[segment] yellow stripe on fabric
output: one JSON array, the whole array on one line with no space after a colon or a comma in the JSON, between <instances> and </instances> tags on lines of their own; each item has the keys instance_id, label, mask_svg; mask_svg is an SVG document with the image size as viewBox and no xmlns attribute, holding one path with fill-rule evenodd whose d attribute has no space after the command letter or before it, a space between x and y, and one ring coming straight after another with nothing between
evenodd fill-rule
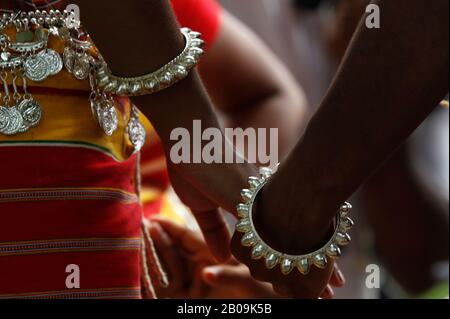
<instances>
[{"instance_id":1,"label":"yellow stripe on fabric","mask_svg":"<svg viewBox=\"0 0 450 319\"><path fill-rule=\"evenodd\" d=\"M171 220L172 221L180 224L185 226L186 222L181 215L179 215L170 198L165 191L160 190L155 188L143 187L141 191L141 195L140 197L142 205L150 204L155 201L161 199L161 207L159 213L159 215Z\"/></svg>"},{"instance_id":2,"label":"yellow stripe on fabric","mask_svg":"<svg viewBox=\"0 0 450 319\"><path fill-rule=\"evenodd\" d=\"M129 99L121 98L121 103L124 109L120 113L120 108L116 108L119 114L119 127L112 137L106 135L95 120L92 114L89 99L90 89L89 80L78 80L64 69L59 74L50 77L41 83L28 82L30 92L43 109L43 116L39 125L25 133L12 136L7 136L0 134L0 142L23 141L47 141L70 142L79 142L96 145L109 151L119 162L126 159L132 154L133 149L126 133L126 127L128 122L131 107ZM48 47L53 49L60 53L64 51L65 43L61 39L50 36ZM140 119L149 134L149 138L155 136L154 130L148 119L141 112ZM14 40L16 29L10 28L4 32ZM49 93L39 93L33 92L33 87L40 90L48 89ZM94 46L92 53L97 55L97 50ZM69 90L63 93L57 90ZM9 76L8 81L11 86L11 80Z\"/></svg>"},{"instance_id":3,"label":"yellow stripe on fabric","mask_svg":"<svg viewBox=\"0 0 450 319\"><path fill-rule=\"evenodd\" d=\"M96 145L104 149L109 150L114 157L121 161L126 159L134 152L126 133L126 128L128 117L122 114L117 107L119 123L117 131L111 136L106 135L95 120L92 114L88 97L69 96L33 95L36 101L38 101L43 110L43 115L40 123L35 127L24 133L11 136L7 136L0 134L0 142L37 141L80 142ZM129 114L129 105L124 105L127 109L125 114Z\"/></svg>"}]
</instances>

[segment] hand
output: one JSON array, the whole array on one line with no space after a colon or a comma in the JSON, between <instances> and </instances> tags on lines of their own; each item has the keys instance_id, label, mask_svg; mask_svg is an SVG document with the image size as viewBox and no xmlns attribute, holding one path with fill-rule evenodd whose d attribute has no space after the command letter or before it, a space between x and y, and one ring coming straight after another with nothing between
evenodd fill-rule
<instances>
[{"instance_id":1,"label":"hand","mask_svg":"<svg viewBox=\"0 0 450 319\"><path fill-rule=\"evenodd\" d=\"M270 270L266 269L264 263L260 261L255 261L250 258L251 250L240 245L241 235L235 235L232 245L232 249L237 259L241 262L249 267L252 277L262 282L266 282L272 284L274 291L281 296L288 298L309 299L315 299L320 297L324 299L330 299L334 297L334 292L331 286L340 288L345 285L345 278L335 263L328 265L327 269L323 270L317 269L311 269L310 273L306 276L302 275L296 269L288 276L283 275L279 269L274 269Z\"/></svg>"},{"instance_id":2,"label":"hand","mask_svg":"<svg viewBox=\"0 0 450 319\"><path fill-rule=\"evenodd\" d=\"M222 207L234 214L236 206L240 199L240 190L246 185L248 176L255 174L256 168L249 164L190 164L176 165L169 163L168 170L172 185L177 194L183 203L191 209L202 231L207 244L215 258L220 261L225 261L229 259L231 255L229 245L231 238L226 222L219 208Z\"/></svg>"},{"instance_id":3,"label":"hand","mask_svg":"<svg viewBox=\"0 0 450 319\"><path fill-rule=\"evenodd\" d=\"M270 299L280 298L281 296L274 292L271 285L259 282L252 278L248 269L245 265L239 263L234 259L225 264L218 264L210 253L203 239L196 233L186 228L161 217L156 217L152 219L151 233L158 251L169 274L171 284L167 289L158 288L158 295L162 297L199 299L197 298ZM330 282L336 286L342 286L344 281L337 267ZM321 297L326 298L333 298L333 292L329 285Z\"/></svg>"},{"instance_id":4,"label":"hand","mask_svg":"<svg viewBox=\"0 0 450 319\"><path fill-rule=\"evenodd\" d=\"M280 251L296 254L308 253L317 249L327 242L331 236L332 221L326 219L322 220L315 218L313 211L297 207L293 207L286 198L284 204L280 204L279 198L283 198L287 194L282 194L285 187L275 184L280 179L276 174L272 180L259 195L259 199L254 208L255 213L254 218L255 225L262 238L271 246ZM330 259L326 269L320 269L313 267L307 277L301 274L295 269L288 277L282 274L279 268L268 270L261 260L256 261L251 259L251 248L246 248L241 245L242 234L236 233L233 238L232 245L232 252L237 259L249 267L252 275L255 279L272 284L275 291L284 297L314 299L324 294L333 294L329 284L340 288L345 282L344 276ZM283 207L284 212L280 213L279 207Z\"/></svg>"},{"instance_id":5,"label":"hand","mask_svg":"<svg viewBox=\"0 0 450 319\"><path fill-rule=\"evenodd\" d=\"M197 233L163 218L157 217L152 220L150 231L156 247L168 272L170 283L169 288L157 288L158 296L162 298L217 299L254 299L266 299L279 298L270 285L258 282L251 277L248 268L234 260L230 261L226 264L218 264L209 251L204 241Z\"/></svg>"}]
</instances>

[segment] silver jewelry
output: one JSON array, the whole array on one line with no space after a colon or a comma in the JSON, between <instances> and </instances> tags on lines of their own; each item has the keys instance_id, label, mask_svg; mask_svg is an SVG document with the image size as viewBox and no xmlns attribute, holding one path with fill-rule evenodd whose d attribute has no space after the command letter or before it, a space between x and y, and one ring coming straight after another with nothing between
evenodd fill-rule
<instances>
[{"instance_id":1,"label":"silver jewelry","mask_svg":"<svg viewBox=\"0 0 450 319\"><path fill-rule=\"evenodd\" d=\"M118 116L117 111L115 107L114 101L111 96L109 99L102 99L99 104L97 117L98 117L100 125L103 129L106 135L111 136L117 130L118 126Z\"/></svg>"},{"instance_id":2,"label":"silver jewelry","mask_svg":"<svg viewBox=\"0 0 450 319\"><path fill-rule=\"evenodd\" d=\"M169 87L187 76L189 72L198 62L203 53L204 41L200 38L200 34L184 27L181 31L186 41L185 48L179 56L155 72L140 77L130 78L119 77L112 75L104 59L96 51L94 45L70 12L61 12L57 10L43 11L36 11L5 14L0 16L0 71L5 90L5 95L0 106L0 134L11 135L25 132L38 125L42 118L42 108L27 91L26 84L27 79L36 82L45 81L48 77L56 75L64 68L78 80L90 79L91 91L89 99L93 116L107 136L111 136L117 130L119 123L118 113L115 106L114 95L124 95L133 96L154 93ZM146 139L146 131L139 119L139 110L133 105L126 131L136 152L142 148ZM6 81L9 72L18 74L22 77L24 94L20 95L13 80L14 88L13 105L10 105L11 99ZM55 36L65 41L65 47L62 56L53 49L48 48L48 36ZM17 30L15 43L11 40L3 31L11 26Z\"/></svg>"},{"instance_id":3,"label":"silver jewelry","mask_svg":"<svg viewBox=\"0 0 450 319\"><path fill-rule=\"evenodd\" d=\"M63 54L64 64L68 72L72 74L79 80L86 80L89 76L92 70L92 65L95 65L95 60L88 54L88 50L90 50L93 46L92 42L87 41L83 41L68 37L67 41L67 45L65 49Z\"/></svg>"},{"instance_id":4,"label":"silver jewelry","mask_svg":"<svg viewBox=\"0 0 450 319\"><path fill-rule=\"evenodd\" d=\"M42 117L42 109L39 103L33 99L33 96L28 92L28 88L27 81L26 77L22 76L22 82L24 94L23 99L17 107L22 116L24 123L25 128L26 126L26 131L33 127L36 127L39 123Z\"/></svg>"},{"instance_id":5,"label":"silver jewelry","mask_svg":"<svg viewBox=\"0 0 450 319\"><path fill-rule=\"evenodd\" d=\"M91 110L95 118L106 135L111 136L117 130L118 126L118 115L115 107L114 102L111 97L111 100L104 97L95 96L90 99L91 106Z\"/></svg>"},{"instance_id":6,"label":"silver jewelry","mask_svg":"<svg viewBox=\"0 0 450 319\"><path fill-rule=\"evenodd\" d=\"M348 216L352 208L348 202L341 206L336 219L337 223L335 233L325 246L312 253L301 255L292 255L280 252L269 246L260 236L257 231L253 221L253 207L257 196L273 175L273 171L268 168L261 168L259 177L250 177L249 182L250 188L242 190L241 194L244 201L237 206L238 215L240 219L235 229L244 234L241 242L243 246L252 248L251 256L253 260L257 260L264 259L266 268L273 269L280 264L281 272L285 275L289 275L296 267L301 274L306 275L310 272L311 267L315 266L322 269L327 268L328 258L334 259L340 257L341 253L340 246L344 246L349 244L351 239L347 232L353 227L354 223Z\"/></svg>"},{"instance_id":7,"label":"silver jewelry","mask_svg":"<svg viewBox=\"0 0 450 319\"><path fill-rule=\"evenodd\" d=\"M48 71L47 71L49 67L47 62L45 58L43 56L38 55L31 57L27 58L24 62L24 66L25 76L32 81L37 82L41 82L47 79L48 75Z\"/></svg>"},{"instance_id":8,"label":"silver jewelry","mask_svg":"<svg viewBox=\"0 0 450 319\"><path fill-rule=\"evenodd\" d=\"M115 107L115 103L113 97L99 91L96 87L95 77L91 74L88 75L89 79L91 88L90 102L91 106L91 110L94 117L104 131L106 135L110 136L117 130L119 121L117 112Z\"/></svg>"},{"instance_id":9,"label":"silver jewelry","mask_svg":"<svg viewBox=\"0 0 450 319\"><path fill-rule=\"evenodd\" d=\"M63 62L61 57L59 53L51 49L47 49L43 51L42 51L37 55L40 56L46 61L48 67L47 70L47 76L57 75L62 70L63 66Z\"/></svg>"},{"instance_id":10,"label":"silver jewelry","mask_svg":"<svg viewBox=\"0 0 450 319\"><path fill-rule=\"evenodd\" d=\"M40 106L39 103L32 99L25 99L19 104L17 108L20 113L21 113L24 123L24 125L26 129L25 131L32 127L33 127L37 126L40 121L42 117L42 111Z\"/></svg>"},{"instance_id":11,"label":"silver jewelry","mask_svg":"<svg viewBox=\"0 0 450 319\"><path fill-rule=\"evenodd\" d=\"M0 133L9 136L17 134L23 126L23 120L21 115L19 111L14 107L0 106Z\"/></svg>"},{"instance_id":12,"label":"silver jewelry","mask_svg":"<svg viewBox=\"0 0 450 319\"><path fill-rule=\"evenodd\" d=\"M113 75L104 61L100 65L96 73L97 81L100 88L106 92L122 96L138 96L155 93L171 86L183 79L186 78L190 71L198 62L204 52L202 48L205 42L200 38L200 34L187 28L182 28L181 31L185 38L186 44L184 49L180 55L170 62L158 70L152 73L143 76L126 78Z\"/></svg>"},{"instance_id":13,"label":"silver jewelry","mask_svg":"<svg viewBox=\"0 0 450 319\"><path fill-rule=\"evenodd\" d=\"M8 85L8 75L5 71L4 73L0 74L0 78L3 84L5 95L2 100L4 104L0 106L0 133L8 136L15 135L23 129L23 119L20 113L14 105L10 107L11 98Z\"/></svg>"},{"instance_id":14,"label":"silver jewelry","mask_svg":"<svg viewBox=\"0 0 450 319\"><path fill-rule=\"evenodd\" d=\"M139 152L141 150L145 143L147 135L144 125L140 122L139 117L139 110L134 104L132 107L130 120L127 126L127 132L135 152Z\"/></svg>"},{"instance_id":15,"label":"silver jewelry","mask_svg":"<svg viewBox=\"0 0 450 319\"><path fill-rule=\"evenodd\" d=\"M53 50L46 49L48 41L48 35L42 29L38 29L35 33L36 33L38 40L33 42L22 42L22 41L30 39L30 36L22 36L21 42L9 43L8 49L12 52L21 55L23 62L24 73L27 78L35 82L41 82L47 79L51 75L57 75L61 69L60 64L62 64L61 58L60 58L58 53ZM28 30L28 26L26 26L26 31L18 33L21 34L31 34L31 39L33 38L33 33ZM20 41L17 38L16 41Z\"/></svg>"}]
</instances>

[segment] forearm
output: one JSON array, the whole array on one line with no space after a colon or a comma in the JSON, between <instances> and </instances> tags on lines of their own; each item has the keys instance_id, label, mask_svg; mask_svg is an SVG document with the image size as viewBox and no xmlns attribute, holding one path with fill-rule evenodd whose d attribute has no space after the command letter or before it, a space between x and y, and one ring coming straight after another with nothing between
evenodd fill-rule
<instances>
[{"instance_id":1,"label":"forearm","mask_svg":"<svg viewBox=\"0 0 450 319\"><path fill-rule=\"evenodd\" d=\"M221 19L221 26L219 34L202 61L200 67L200 73L207 89L214 102L214 106L225 116L225 122L228 127L278 128L280 158L285 156L293 145L306 124L307 102L302 90L291 73L259 37L246 26L229 13L223 11Z\"/></svg>"},{"instance_id":2,"label":"forearm","mask_svg":"<svg viewBox=\"0 0 450 319\"><path fill-rule=\"evenodd\" d=\"M227 127L258 128L263 128L268 130L275 127L278 131L278 137L277 141L278 157L280 161L285 158L295 144L300 133L304 130L308 117L305 100L289 94L285 92L268 96L252 104L242 105L242 108L231 113L225 114L227 122ZM269 163L259 163L266 166Z\"/></svg>"},{"instance_id":3,"label":"forearm","mask_svg":"<svg viewBox=\"0 0 450 319\"><path fill-rule=\"evenodd\" d=\"M114 74L125 76L138 76L155 71L170 61L180 53L184 46L184 41L170 7L169 1L131 0L126 2L101 0L92 1L88 0L78 0L74 2L80 6L82 21ZM218 127L216 117L212 111L210 101L195 71L189 77L172 87L157 94L132 99L152 122L160 135L166 149L170 147L170 133L172 129L178 127L191 128L193 119L202 120L204 126Z\"/></svg>"},{"instance_id":4,"label":"forearm","mask_svg":"<svg viewBox=\"0 0 450 319\"><path fill-rule=\"evenodd\" d=\"M322 235L326 232L340 204L353 194L363 182L415 129L428 115L445 95L448 89L448 0L438 0L428 4L422 1L400 0L394 1L385 0L376 2L380 5L382 17L381 29L368 29L362 25L334 82L320 108L310 123L302 139L285 164L263 194L268 194L262 198L264 210L282 208L291 214L286 225L293 233L298 225L313 225L309 231L321 230ZM280 195L279 189L284 189Z\"/></svg>"},{"instance_id":5,"label":"forearm","mask_svg":"<svg viewBox=\"0 0 450 319\"><path fill-rule=\"evenodd\" d=\"M139 0L127 0L126 3L118 1L98 0L94 1L88 0L75 0L74 3L80 6L81 21L89 32L113 72L123 76L137 76L152 72L167 63L183 49L183 39L171 11L169 1Z\"/></svg>"}]
</instances>

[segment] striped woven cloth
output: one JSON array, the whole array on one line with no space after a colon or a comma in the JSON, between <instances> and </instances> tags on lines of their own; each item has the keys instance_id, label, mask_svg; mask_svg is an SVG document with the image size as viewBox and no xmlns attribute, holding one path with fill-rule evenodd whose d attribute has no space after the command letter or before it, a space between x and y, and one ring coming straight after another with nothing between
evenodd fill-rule
<instances>
[{"instance_id":1,"label":"striped woven cloth","mask_svg":"<svg viewBox=\"0 0 450 319\"><path fill-rule=\"evenodd\" d=\"M34 299L89 298L141 298L142 268L142 221L144 213L142 198L146 199L145 211L147 215L163 212L173 217L173 210L164 192L168 185L164 154L160 143L148 120L142 115L142 120L147 128L149 139L142 155L142 168L139 163L142 154L133 154L132 147L125 131L132 103L126 98L117 98L115 102L119 115L119 127L113 136L106 136L92 117L89 101L89 84L85 81L78 81L65 70L41 83L30 83L30 91L43 109L43 117L39 125L25 133L13 136L0 135L0 298L30 298ZM219 21L218 7L212 0L173 0L174 9L181 24L204 33L208 42L212 43L218 31ZM64 9L65 1L31 1L1 0L0 7L5 11L57 8ZM71 275L65 271L68 265L77 265L80 270L80 289L67 288L66 280ZM65 45L59 40L51 37L49 47L61 53ZM148 191L139 192L140 168L142 169L143 183Z\"/></svg>"}]
</instances>

